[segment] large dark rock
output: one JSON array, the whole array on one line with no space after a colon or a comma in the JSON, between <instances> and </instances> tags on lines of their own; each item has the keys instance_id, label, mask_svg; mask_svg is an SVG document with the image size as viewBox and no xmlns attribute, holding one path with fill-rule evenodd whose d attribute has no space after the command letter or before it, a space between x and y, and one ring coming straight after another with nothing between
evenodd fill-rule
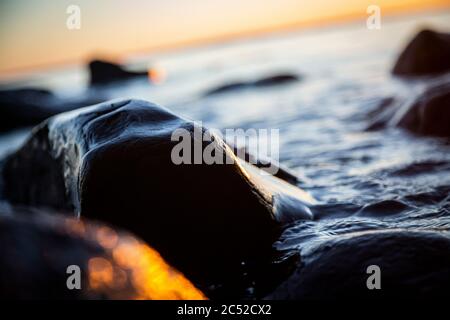
<instances>
[{"instance_id":1,"label":"large dark rock","mask_svg":"<svg viewBox=\"0 0 450 320\"><path fill-rule=\"evenodd\" d=\"M390 126L399 126L417 134L447 137L450 137L450 83L449 81L436 85L432 85L421 93L413 100L409 99L402 101L391 100L389 105L380 105L377 111L371 113L371 123L368 129L374 130Z\"/></svg>"},{"instance_id":2,"label":"large dark rock","mask_svg":"<svg viewBox=\"0 0 450 320\"><path fill-rule=\"evenodd\" d=\"M66 217L57 214L29 213L20 211L11 216L3 216L0 211L0 240L2 247L0 258L0 299L7 299L175 299L200 299L204 296L186 279L162 260L158 253L130 234L117 231L105 225ZM67 285L68 278L79 271L81 288L69 289ZM68 283L73 286L76 283L72 277ZM68 266L78 266L79 270L72 269Z\"/></svg>"},{"instance_id":3,"label":"large dark rock","mask_svg":"<svg viewBox=\"0 0 450 320\"><path fill-rule=\"evenodd\" d=\"M450 236L449 232L433 231L393 230L369 231L331 237L307 248L301 252L301 260L296 271L267 298L276 299L342 299L348 301L353 301L359 299L430 299L441 298L445 296L450 285ZM367 286L367 280L373 273L372 269L367 272L367 268L372 265L377 265L380 269L381 290L374 289L369 290Z\"/></svg>"},{"instance_id":4,"label":"large dark rock","mask_svg":"<svg viewBox=\"0 0 450 320\"><path fill-rule=\"evenodd\" d=\"M59 115L41 124L21 149L7 159L3 171L6 195L11 202L37 206L45 206L72 211L76 215L102 220L132 231L160 251L167 260L198 283L208 285L215 281L219 282L227 278L236 279L236 274L241 272L241 262L245 260L265 260L278 233L278 225L298 219L312 219L311 213L306 205L311 199L299 189L277 178L263 174L259 169L236 158L230 148L212 134L210 142L200 142L200 148L203 152L207 146L215 146L226 159L233 160L233 164L174 164L171 157L172 149L180 142L170 139L175 129L186 128L193 149L199 140L193 132L205 133L206 129L175 115L163 108L144 101L130 100L105 103Z\"/></svg>"},{"instance_id":5,"label":"large dark rock","mask_svg":"<svg viewBox=\"0 0 450 320\"><path fill-rule=\"evenodd\" d=\"M430 30L422 30L413 38L400 55L392 71L394 75L409 76L432 75L450 71L450 34L446 33L440 33Z\"/></svg>"},{"instance_id":6,"label":"large dark rock","mask_svg":"<svg viewBox=\"0 0 450 320\"><path fill-rule=\"evenodd\" d=\"M93 60L88 65L90 76L90 85L100 85L109 84L114 82L132 79L149 75L147 71L129 71L120 65L111 62L100 60Z\"/></svg>"},{"instance_id":7,"label":"large dark rock","mask_svg":"<svg viewBox=\"0 0 450 320\"><path fill-rule=\"evenodd\" d=\"M41 122L47 118L62 112L90 105L102 101L98 99L93 99L89 97L77 99L67 99L61 98L55 95L50 91L42 89L25 88L23 89L13 89L0 91L0 132L22 127L33 126Z\"/></svg>"}]
</instances>

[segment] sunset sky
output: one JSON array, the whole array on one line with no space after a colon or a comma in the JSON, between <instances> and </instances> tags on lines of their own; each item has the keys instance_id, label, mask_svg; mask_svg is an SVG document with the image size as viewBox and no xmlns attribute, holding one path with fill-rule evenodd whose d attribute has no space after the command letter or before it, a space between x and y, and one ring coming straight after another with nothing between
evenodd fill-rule
<instances>
[{"instance_id":1,"label":"sunset sky","mask_svg":"<svg viewBox=\"0 0 450 320\"><path fill-rule=\"evenodd\" d=\"M23 0L0 0L0 73L11 72L17 70L63 63L79 62L97 53L121 56L136 52L204 42L287 27L304 26L328 23L346 19L365 19L367 5L374 4L381 6L382 14L413 11L425 8L432 8L450 6L450 0L341 0L316 0L312 1L292 0L128 0L39 0L35 1ZM67 17L66 8L73 4L81 8L81 30L69 30L66 26Z\"/></svg>"}]
</instances>

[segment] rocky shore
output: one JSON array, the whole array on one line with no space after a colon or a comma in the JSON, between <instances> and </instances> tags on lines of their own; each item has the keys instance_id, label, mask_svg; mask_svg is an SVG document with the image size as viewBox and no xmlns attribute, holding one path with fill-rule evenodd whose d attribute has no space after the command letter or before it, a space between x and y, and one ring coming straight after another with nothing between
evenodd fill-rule
<instances>
[{"instance_id":1,"label":"rocky shore","mask_svg":"<svg viewBox=\"0 0 450 320\"><path fill-rule=\"evenodd\" d=\"M277 176L269 175L256 165L236 156L236 149L227 145L218 135L210 134L209 141L199 140L195 132L205 133L209 130L154 103L136 99L113 100L100 103L84 99L64 102L47 90L27 89L0 91L1 130L36 125L24 144L0 162L2 199L9 204L7 208L0 207L0 238L4 248L0 261L0 297L20 298L115 299L202 299L207 298L330 299L395 298L399 296L410 298L437 297L445 294L450 284L450 236L448 231L398 228L369 230L342 235L333 233L303 250L284 252L273 245L284 241L286 227L296 222L314 223L325 216L317 211L317 201L300 188L296 177L283 169ZM367 130L383 130L389 127L400 127L418 136L450 137L450 35L426 30L419 33L399 56L392 71L393 76L406 83L428 80L416 94L404 100L391 96L368 115ZM173 133L180 128L186 132L191 146L200 143L202 153L214 149L214 156L224 159L223 164L175 164L171 156L178 141L173 140ZM94 61L89 64L91 87L141 77L146 73L126 70L121 66L102 61ZM236 89L282 85L300 80L295 74L282 74L253 81L226 85L206 92L207 96L222 93L232 94ZM368 291L360 277L370 265L383 265L383 291ZM88 291L66 290L66 267L75 264L85 271L81 283ZM368 210L357 213L361 217L379 214Z\"/></svg>"}]
</instances>

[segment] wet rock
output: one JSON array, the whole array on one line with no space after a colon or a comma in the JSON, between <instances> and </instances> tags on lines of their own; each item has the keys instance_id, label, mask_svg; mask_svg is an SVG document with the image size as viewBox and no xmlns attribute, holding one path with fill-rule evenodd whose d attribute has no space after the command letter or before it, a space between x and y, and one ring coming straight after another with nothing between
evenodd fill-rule
<instances>
[{"instance_id":1,"label":"wet rock","mask_svg":"<svg viewBox=\"0 0 450 320\"><path fill-rule=\"evenodd\" d=\"M432 87L424 92L412 105L403 117L398 121L398 126L405 128L413 132L424 135L443 136L450 137L450 83L433 87Z\"/></svg>"},{"instance_id":2,"label":"wet rock","mask_svg":"<svg viewBox=\"0 0 450 320\"><path fill-rule=\"evenodd\" d=\"M128 100L105 103L59 115L41 124L22 148L6 160L3 172L7 197L14 203L23 203L35 206L48 206L71 211L76 215L105 221L131 231L152 245L172 264L198 283L207 287L213 282L235 277L243 260L266 259L277 234L280 223L313 218L307 204L315 201L301 190L279 179L264 173L259 169L235 157L230 148L219 138L212 134L208 143L195 136L196 132L206 134L206 129L175 115L163 108L145 101ZM172 133L177 129L185 129L192 147L200 146L202 152L212 145L225 161L232 160L230 164L174 164L171 152L179 141L172 141Z\"/></svg>"},{"instance_id":3,"label":"wet rock","mask_svg":"<svg viewBox=\"0 0 450 320\"><path fill-rule=\"evenodd\" d=\"M424 135L450 137L450 82L446 81L438 84L434 84L425 90L415 98L400 101L396 101L390 105L379 109L379 113L373 112L371 122L367 130L375 130L391 126L396 126L404 128L417 134Z\"/></svg>"},{"instance_id":4,"label":"wet rock","mask_svg":"<svg viewBox=\"0 0 450 320\"><path fill-rule=\"evenodd\" d=\"M56 96L50 91L43 89L23 88L25 89L13 89L0 91L0 132L22 127L33 126L41 122L47 118L62 112L82 107L100 102L102 100L89 98L73 99L64 99Z\"/></svg>"},{"instance_id":5,"label":"wet rock","mask_svg":"<svg viewBox=\"0 0 450 320\"><path fill-rule=\"evenodd\" d=\"M233 82L225 84L213 89L209 90L206 94L206 96L225 93L231 92L244 89L253 88L257 88L274 86L287 84L293 82L299 81L299 77L297 75L289 74L280 74L266 77L254 81L242 82Z\"/></svg>"},{"instance_id":6,"label":"wet rock","mask_svg":"<svg viewBox=\"0 0 450 320\"><path fill-rule=\"evenodd\" d=\"M143 77L148 75L148 71L131 71L125 70L125 68L117 64L111 62L100 60L94 60L89 63L90 83L92 85L102 85L120 81Z\"/></svg>"},{"instance_id":7,"label":"wet rock","mask_svg":"<svg viewBox=\"0 0 450 320\"><path fill-rule=\"evenodd\" d=\"M382 200L377 202L365 205L363 207L357 214L361 216L378 217L399 214L412 208L400 200Z\"/></svg>"},{"instance_id":8,"label":"wet rock","mask_svg":"<svg viewBox=\"0 0 450 320\"><path fill-rule=\"evenodd\" d=\"M392 71L394 75L409 76L432 75L450 71L450 34L446 33L441 33L430 30L422 30L413 38L400 55Z\"/></svg>"},{"instance_id":9,"label":"wet rock","mask_svg":"<svg viewBox=\"0 0 450 320\"><path fill-rule=\"evenodd\" d=\"M288 168L277 162L272 159L257 157L246 150L248 149L244 147L238 148L234 146L227 142L229 144L236 156L245 161L250 163L264 171L271 173L272 169L276 167L275 171L274 176L291 184L295 185L300 182L298 176Z\"/></svg>"},{"instance_id":10,"label":"wet rock","mask_svg":"<svg viewBox=\"0 0 450 320\"><path fill-rule=\"evenodd\" d=\"M301 252L301 261L296 272L267 298L274 299L352 299L383 299L440 298L445 295L450 284L450 237L449 232L425 231L389 230L361 232L331 237ZM380 267L381 290L369 290L367 286L367 280L374 272L367 273L367 268L372 265Z\"/></svg>"},{"instance_id":11,"label":"wet rock","mask_svg":"<svg viewBox=\"0 0 450 320\"><path fill-rule=\"evenodd\" d=\"M61 215L36 213L32 215L16 211L13 216L2 216L0 211L0 240L2 244L2 253L0 257L0 298L5 299L157 299L203 299L204 295L197 289L182 275L165 263L158 253L130 234L117 231L106 225L65 217ZM74 277L79 274L79 283ZM68 282L72 289L67 288Z\"/></svg>"}]
</instances>

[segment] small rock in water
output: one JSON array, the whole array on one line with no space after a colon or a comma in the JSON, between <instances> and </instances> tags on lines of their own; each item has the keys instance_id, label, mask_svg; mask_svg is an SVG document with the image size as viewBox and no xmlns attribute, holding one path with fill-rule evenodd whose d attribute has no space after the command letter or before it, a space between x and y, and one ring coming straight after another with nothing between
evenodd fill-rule
<instances>
[{"instance_id":1,"label":"small rock in water","mask_svg":"<svg viewBox=\"0 0 450 320\"><path fill-rule=\"evenodd\" d=\"M292 82L299 81L299 77L297 75L289 74L278 74L280 75L275 75L263 78L258 80L253 83L254 86L261 87L268 86L281 85L286 84Z\"/></svg>"},{"instance_id":2,"label":"small rock in water","mask_svg":"<svg viewBox=\"0 0 450 320\"><path fill-rule=\"evenodd\" d=\"M120 65L111 62L100 60L94 60L89 63L90 82L91 86L108 84L119 81L127 80L140 77L147 76L149 72L145 71L138 71L140 72L126 70Z\"/></svg>"},{"instance_id":3,"label":"small rock in water","mask_svg":"<svg viewBox=\"0 0 450 320\"><path fill-rule=\"evenodd\" d=\"M262 78L255 81L251 81L233 82L225 84L213 89L209 90L206 94L206 96L225 93L231 92L239 90L244 89L255 87L256 88L261 87L265 87L281 85L287 84L292 82L299 81L299 76L292 74L279 74Z\"/></svg>"},{"instance_id":4,"label":"small rock in water","mask_svg":"<svg viewBox=\"0 0 450 320\"><path fill-rule=\"evenodd\" d=\"M406 76L412 76L433 75L450 71L450 34L446 33L441 33L430 30L423 30L417 34L406 47L400 55L392 71L393 75Z\"/></svg>"}]
</instances>

